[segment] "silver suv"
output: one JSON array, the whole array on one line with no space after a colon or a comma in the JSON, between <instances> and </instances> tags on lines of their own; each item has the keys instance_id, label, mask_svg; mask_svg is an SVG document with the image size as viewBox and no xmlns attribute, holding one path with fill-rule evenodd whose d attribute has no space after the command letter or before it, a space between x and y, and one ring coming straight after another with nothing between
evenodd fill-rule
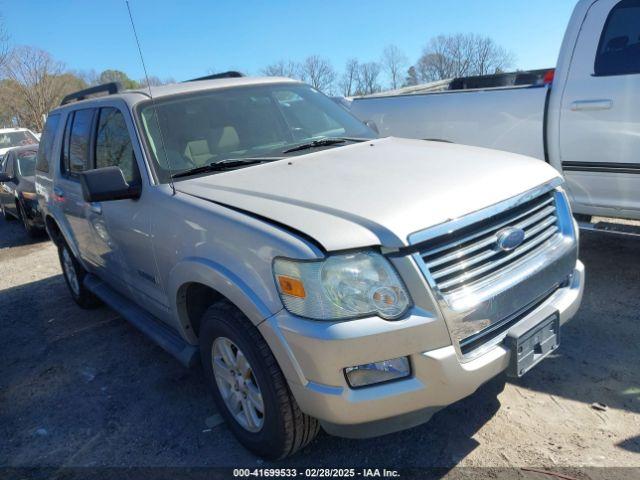
<instances>
[{"instance_id":1,"label":"silver suv","mask_svg":"<svg viewBox=\"0 0 640 480\"><path fill-rule=\"evenodd\" d=\"M426 422L434 412L466 396L495 377L521 376L559 345L560 326L574 315L582 298L585 270L577 258L577 232L558 172L541 161L507 153L452 144L380 137L340 106L308 85L282 78L226 77L124 92L115 83L72 94L49 115L41 141L37 167L37 190L48 233L59 249L60 262L72 297L83 308L105 302L188 367L201 361L219 410L242 445L267 458L286 457L311 442L321 426L331 434L352 437L380 435Z\"/></svg>"}]
</instances>

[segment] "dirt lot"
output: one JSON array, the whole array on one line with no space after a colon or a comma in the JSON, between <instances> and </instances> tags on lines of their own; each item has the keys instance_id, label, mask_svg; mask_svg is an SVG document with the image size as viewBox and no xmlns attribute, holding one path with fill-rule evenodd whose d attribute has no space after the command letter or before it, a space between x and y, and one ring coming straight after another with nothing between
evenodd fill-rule
<instances>
[{"instance_id":1,"label":"dirt lot","mask_svg":"<svg viewBox=\"0 0 640 480\"><path fill-rule=\"evenodd\" d=\"M219 421L198 370L188 371L106 307L87 312L77 308L67 293L60 271L55 249L49 241L30 242L17 223L0 221L0 467L137 467L270 466L243 450ZM317 467L369 466L382 468L453 467L493 467L485 470L467 470L479 478L494 475L502 467L531 467L563 472L575 478L629 478L640 470L617 472L586 467L640 466L640 240L583 233L580 256L587 266L587 284L583 306L575 319L563 329L560 351L519 381L510 381L496 402L486 388L437 414L430 423L402 433L365 441L338 439L322 433L305 451L278 466ZM592 407L594 401L607 405L600 410Z\"/></svg>"}]
</instances>

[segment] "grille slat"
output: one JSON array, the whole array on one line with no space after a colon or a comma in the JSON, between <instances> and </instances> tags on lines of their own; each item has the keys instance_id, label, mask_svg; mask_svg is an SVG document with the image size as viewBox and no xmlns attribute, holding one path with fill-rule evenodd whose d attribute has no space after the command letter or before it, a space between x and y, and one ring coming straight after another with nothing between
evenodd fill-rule
<instances>
[{"instance_id":1,"label":"grille slat","mask_svg":"<svg viewBox=\"0 0 640 480\"><path fill-rule=\"evenodd\" d=\"M483 261L493 256L504 254L502 251L495 249L488 249L482 253L466 259L451 266L443 270L439 270L432 276L437 280L447 276L457 271L461 271L466 270L470 267ZM557 222L557 218L553 215L537 225L525 233L525 242L530 239L541 231ZM495 237L491 243L495 244Z\"/></svg>"},{"instance_id":2,"label":"grille slat","mask_svg":"<svg viewBox=\"0 0 640 480\"><path fill-rule=\"evenodd\" d=\"M495 225L492 225L482 230L476 231L457 240L450 243L449 242L444 245L440 245L423 252L420 254L424 257L432 256L440 252L454 248L476 238L496 231L511 224L515 221L532 214L541 208L553 202L553 197L545 199L545 201L532 207L524 212L520 212L511 217L504 219Z\"/></svg>"},{"instance_id":3,"label":"grille slat","mask_svg":"<svg viewBox=\"0 0 640 480\"><path fill-rule=\"evenodd\" d=\"M524 255L542 247L545 242L559 233L554 194L550 192L511 209L468 226L456 232L434 239L431 244L420 254L439 290L445 294L498 274L500 270L520 260ZM497 232L508 227L524 229L525 235L522 244L510 251L503 251L497 247Z\"/></svg>"},{"instance_id":4,"label":"grille slat","mask_svg":"<svg viewBox=\"0 0 640 480\"><path fill-rule=\"evenodd\" d=\"M427 267L431 269L438 266L468 255L475 251L486 247L490 245L495 244L496 240L495 236L490 234L487 238L455 251L454 252L427 263ZM555 208L553 206L549 206L538 213L527 219L514 225L513 227L525 229L544 218L549 216L555 212ZM553 217L555 220L555 215Z\"/></svg>"},{"instance_id":5,"label":"grille slat","mask_svg":"<svg viewBox=\"0 0 640 480\"><path fill-rule=\"evenodd\" d=\"M530 243L525 244L509 253L509 255L500 259L495 262L465 273L461 277L457 277L451 280L444 282L440 285L440 290L446 290L452 286L469 280L485 272L493 269L507 262L511 261L534 248L549 238L558 231L558 227L554 226Z\"/></svg>"}]
</instances>

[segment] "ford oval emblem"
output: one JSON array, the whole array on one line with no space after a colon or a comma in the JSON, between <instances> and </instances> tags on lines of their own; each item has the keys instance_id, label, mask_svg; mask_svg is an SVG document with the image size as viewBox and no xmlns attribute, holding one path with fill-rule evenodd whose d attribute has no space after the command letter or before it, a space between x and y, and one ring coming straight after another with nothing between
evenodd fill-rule
<instances>
[{"instance_id":1,"label":"ford oval emblem","mask_svg":"<svg viewBox=\"0 0 640 480\"><path fill-rule=\"evenodd\" d=\"M506 252L514 249L521 245L525 238L525 232L523 229L510 227L502 229L498 232L496 236L497 242L496 242L499 249Z\"/></svg>"}]
</instances>

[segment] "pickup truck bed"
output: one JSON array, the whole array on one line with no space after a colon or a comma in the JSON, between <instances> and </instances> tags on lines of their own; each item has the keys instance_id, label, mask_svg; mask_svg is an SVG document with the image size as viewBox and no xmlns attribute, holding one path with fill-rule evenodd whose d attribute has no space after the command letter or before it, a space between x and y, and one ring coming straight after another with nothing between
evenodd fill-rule
<instances>
[{"instance_id":1,"label":"pickup truck bed","mask_svg":"<svg viewBox=\"0 0 640 480\"><path fill-rule=\"evenodd\" d=\"M516 78L523 72L490 76L455 79L443 87L447 91L423 93L423 86L410 87L409 91L396 91L389 95L378 95L353 99L350 104L353 113L365 122L373 122L382 135L455 142L460 144L487 147L530 156L547 161L564 175L574 212L591 217L598 216L640 220L640 28L640 0L582 0L577 3L568 25L555 69L546 73L542 80L530 71L521 79ZM515 79L510 87L504 88L505 83L492 83L496 76Z\"/></svg>"},{"instance_id":2,"label":"pickup truck bed","mask_svg":"<svg viewBox=\"0 0 640 480\"><path fill-rule=\"evenodd\" d=\"M541 85L466 90L460 90L415 94L355 98L351 104L351 110L359 118L374 122L382 136L393 136L445 141L497 149L544 159L544 108L548 89Z\"/></svg>"}]
</instances>

